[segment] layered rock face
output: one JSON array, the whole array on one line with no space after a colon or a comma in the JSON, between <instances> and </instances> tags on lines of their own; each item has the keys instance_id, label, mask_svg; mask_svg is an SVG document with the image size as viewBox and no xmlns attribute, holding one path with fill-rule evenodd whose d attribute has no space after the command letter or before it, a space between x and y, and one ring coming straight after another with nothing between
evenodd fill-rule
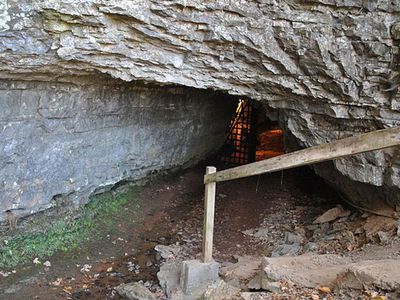
<instances>
[{"instance_id":1,"label":"layered rock face","mask_svg":"<svg viewBox=\"0 0 400 300\"><path fill-rule=\"evenodd\" d=\"M55 206L70 207L86 203L90 194L110 187L121 180L135 180L158 170L193 164L204 158L208 153L221 146L233 110L235 105L218 105L224 99L214 93L179 87L166 87L160 88L117 82L102 82L98 77L95 83L92 79L85 82L81 78L79 84L14 81L0 81L0 126L1 130L0 149L0 194L1 212L14 208L18 214L25 215Z\"/></svg>"},{"instance_id":2,"label":"layered rock face","mask_svg":"<svg viewBox=\"0 0 400 300\"><path fill-rule=\"evenodd\" d=\"M82 1L60 0L41 1L37 0L0 0L0 77L15 80L60 81L71 75L78 76L105 74L123 81L141 80L161 84L170 83L202 89L220 90L235 95L243 95L260 101L269 108L278 110L280 122L292 138L288 148L311 146L362 132L400 125L400 98L397 91L399 82L400 2L387 0L311 0L195 1L191 0L145 1L93 0ZM315 167L316 171L339 188L359 206L370 206L386 203L393 208L400 200L400 161L398 148L351 157Z\"/></svg>"}]
</instances>

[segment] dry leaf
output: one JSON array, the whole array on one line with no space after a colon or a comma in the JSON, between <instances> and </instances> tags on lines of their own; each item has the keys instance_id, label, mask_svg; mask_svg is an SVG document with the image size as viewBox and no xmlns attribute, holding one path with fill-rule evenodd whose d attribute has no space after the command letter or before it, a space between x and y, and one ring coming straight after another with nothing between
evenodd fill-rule
<instances>
[{"instance_id":1,"label":"dry leaf","mask_svg":"<svg viewBox=\"0 0 400 300\"><path fill-rule=\"evenodd\" d=\"M67 287L64 287L63 291L68 294L71 294L71 291L74 289L70 286L65 286Z\"/></svg>"},{"instance_id":2,"label":"dry leaf","mask_svg":"<svg viewBox=\"0 0 400 300\"><path fill-rule=\"evenodd\" d=\"M37 257L33 260L34 265L35 264L41 264L41 263Z\"/></svg>"},{"instance_id":3,"label":"dry leaf","mask_svg":"<svg viewBox=\"0 0 400 300\"><path fill-rule=\"evenodd\" d=\"M51 262L50 261L46 261L42 264L46 267L51 267Z\"/></svg>"},{"instance_id":4,"label":"dry leaf","mask_svg":"<svg viewBox=\"0 0 400 300\"><path fill-rule=\"evenodd\" d=\"M81 269L80 271L83 272L89 272L92 267L92 266L88 264L84 264L84 265Z\"/></svg>"},{"instance_id":5,"label":"dry leaf","mask_svg":"<svg viewBox=\"0 0 400 300\"><path fill-rule=\"evenodd\" d=\"M54 286L59 286L61 284L62 280L62 278L58 278L54 281L50 283Z\"/></svg>"},{"instance_id":6,"label":"dry leaf","mask_svg":"<svg viewBox=\"0 0 400 300\"><path fill-rule=\"evenodd\" d=\"M330 293L332 292L331 288L327 287L318 287L318 291L324 293Z\"/></svg>"}]
</instances>

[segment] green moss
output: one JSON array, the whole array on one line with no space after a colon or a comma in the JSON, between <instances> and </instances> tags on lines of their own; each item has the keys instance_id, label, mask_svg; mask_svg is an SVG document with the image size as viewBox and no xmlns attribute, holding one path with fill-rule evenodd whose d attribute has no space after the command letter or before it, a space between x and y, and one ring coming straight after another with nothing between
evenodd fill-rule
<instances>
[{"instance_id":1,"label":"green moss","mask_svg":"<svg viewBox=\"0 0 400 300\"><path fill-rule=\"evenodd\" d=\"M0 270L9 270L17 265L33 261L36 257L41 260L49 257L59 251L67 252L82 246L86 242L94 239L103 232L108 231L112 231L116 224L115 219L119 220L128 214L140 207L136 196L137 192L137 188L132 188L127 192L115 197L110 193L105 193L91 197L89 203L84 207L79 210L79 217L75 217L76 213L65 216L61 218L48 220L38 219L33 222L37 229L33 232L16 234L12 239L4 240L0 248Z\"/></svg>"}]
</instances>

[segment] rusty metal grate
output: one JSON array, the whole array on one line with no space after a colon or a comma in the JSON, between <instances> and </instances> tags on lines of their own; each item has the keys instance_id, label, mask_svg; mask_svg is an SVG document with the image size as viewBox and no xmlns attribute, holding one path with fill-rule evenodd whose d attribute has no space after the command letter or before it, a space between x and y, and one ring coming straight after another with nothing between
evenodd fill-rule
<instances>
[{"instance_id":1,"label":"rusty metal grate","mask_svg":"<svg viewBox=\"0 0 400 300\"><path fill-rule=\"evenodd\" d=\"M254 108L248 100L239 100L236 112L231 121L229 129L226 136L225 144L222 151L221 160L230 164L240 165L249 163L255 161L256 139L256 114Z\"/></svg>"}]
</instances>

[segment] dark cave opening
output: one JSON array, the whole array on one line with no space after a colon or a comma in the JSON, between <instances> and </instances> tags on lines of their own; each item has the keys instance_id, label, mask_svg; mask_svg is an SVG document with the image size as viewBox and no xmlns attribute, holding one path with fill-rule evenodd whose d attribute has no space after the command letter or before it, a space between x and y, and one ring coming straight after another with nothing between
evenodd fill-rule
<instances>
[{"instance_id":1,"label":"dark cave opening","mask_svg":"<svg viewBox=\"0 0 400 300\"><path fill-rule=\"evenodd\" d=\"M220 152L220 160L228 165L241 165L270 158L284 154L283 130L279 125L278 121L270 119L267 115L266 110L261 103L250 100L238 99L236 109L232 117L226 133L225 143Z\"/></svg>"}]
</instances>

